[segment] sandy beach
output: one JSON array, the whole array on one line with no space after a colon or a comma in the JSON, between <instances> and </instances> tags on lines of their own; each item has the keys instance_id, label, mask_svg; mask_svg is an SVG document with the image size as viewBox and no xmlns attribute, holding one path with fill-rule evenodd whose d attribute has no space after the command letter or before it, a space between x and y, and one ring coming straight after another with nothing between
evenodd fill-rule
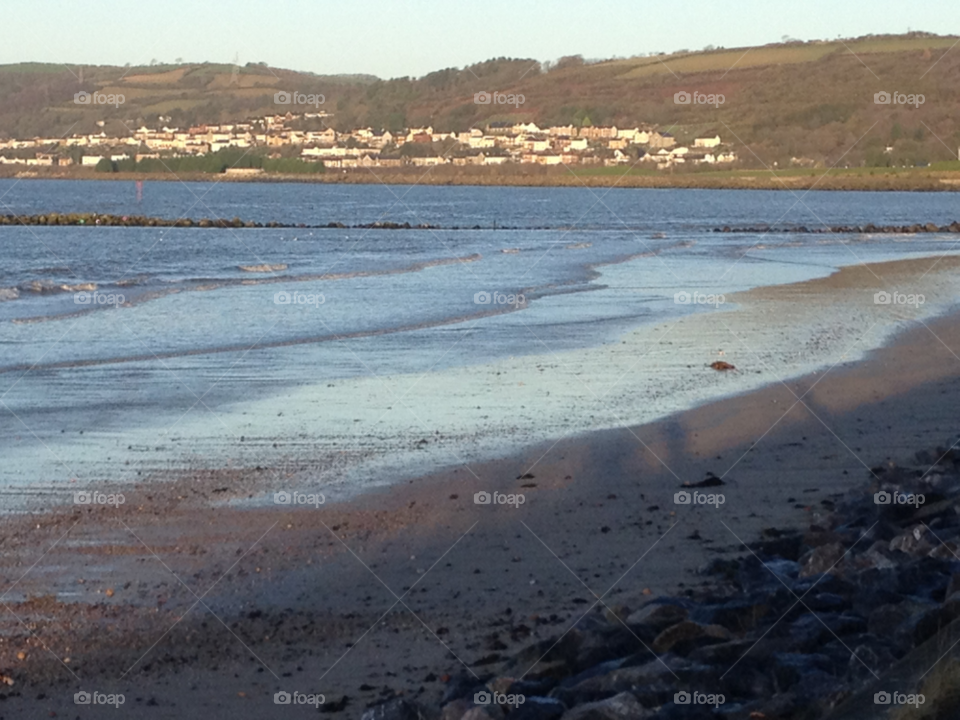
<instances>
[{"instance_id":1,"label":"sandy beach","mask_svg":"<svg viewBox=\"0 0 960 720\"><path fill-rule=\"evenodd\" d=\"M541 442L496 461L474 463L375 489L348 500L301 507L242 503L297 469L264 467L215 470L109 489L124 494L122 506L58 506L3 518L1 673L10 679L0 711L2 717L93 717L104 709L74 706L74 692L123 693L123 716L161 718L193 717L256 718L275 716L274 692L323 693L324 711L357 718L368 704L399 694L438 706L447 677L477 671L507 653L572 626L587 612L600 612L650 596L679 593L705 582L695 570L717 557L736 557L766 529L808 525L840 492L869 482L869 468L889 459L910 458L918 448L942 445L956 432L955 398L960 387L960 322L955 314L913 323L890 344L853 363L839 353L832 368L716 401L656 422ZM830 294L861 294L883 280L905 288L932 269L931 259L845 269L827 278L747 293L789 326L790 309ZM711 475L722 478L725 503L718 508L675 505L674 493ZM475 504L474 495L485 492L524 497L513 504ZM741 350L734 373L746 372L770 360ZM935 271L953 269L954 261L942 260ZM309 705L288 712L316 713Z\"/></svg>"}]
</instances>

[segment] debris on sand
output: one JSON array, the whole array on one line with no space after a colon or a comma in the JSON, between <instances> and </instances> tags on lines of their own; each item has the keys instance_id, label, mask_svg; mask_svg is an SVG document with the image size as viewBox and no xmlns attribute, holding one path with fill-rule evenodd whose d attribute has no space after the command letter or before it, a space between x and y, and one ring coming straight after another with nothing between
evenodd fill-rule
<instances>
[{"instance_id":1,"label":"debris on sand","mask_svg":"<svg viewBox=\"0 0 960 720\"><path fill-rule=\"evenodd\" d=\"M716 361L711 363L709 367L713 369L718 371L722 371L735 370L735 366L729 363L722 361Z\"/></svg>"}]
</instances>

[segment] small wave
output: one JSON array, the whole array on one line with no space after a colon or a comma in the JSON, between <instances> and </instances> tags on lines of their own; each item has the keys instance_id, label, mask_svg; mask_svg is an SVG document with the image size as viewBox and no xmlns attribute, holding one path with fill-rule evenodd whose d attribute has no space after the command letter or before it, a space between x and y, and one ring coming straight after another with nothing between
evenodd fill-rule
<instances>
[{"instance_id":1,"label":"small wave","mask_svg":"<svg viewBox=\"0 0 960 720\"><path fill-rule=\"evenodd\" d=\"M571 244L565 246L565 249L584 249L592 247L592 243L588 242L583 242L579 243Z\"/></svg>"},{"instance_id":2,"label":"small wave","mask_svg":"<svg viewBox=\"0 0 960 720\"><path fill-rule=\"evenodd\" d=\"M14 300L20 297L20 290L14 286L9 288L0 288L0 301L7 301Z\"/></svg>"},{"instance_id":3,"label":"small wave","mask_svg":"<svg viewBox=\"0 0 960 720\"><path fill-rule=\"evenodd\" d=\"M106 309L129 308L157 299L182 292L206 292L230 286L243 286L285 283L318 282L409 273L416 272L432 267L479 261L483 256L478 253L465 256L443 258L420 262L396 269L315 274L283 275L258 278L198 278L179 282L174 286L166 288L146 291L138 295L126 297L122 304L83 309L75 312L20 318L10 321L16 324L27 324L60 320ZM92 291L98 289L94 283L74 286L55 286L60 289L71 288L70 292L85 290Z\"/></svg>"},{"instance_id":4,"label":"small wave","mask_svg":"<svg viewBox=\"0 0 960 720\"><path fill-rule=\"evenodd\" d=\"M238 268L245 272L261 273L283 271L289 267L285 264L262 264L258 265L239 265Z\"/></svg>"},{"instance_id":5,"label":"small wave","mask_svg":"<svg viewBox=\"0 0 960 720\"><path fill-rule=\"evenodd\" d=\"M146 284L150 279L142 275L137 277L123 278L113 283L115 285L119 287L126 287Z\"/></svg>"},{"instance_id":6,"label":"small wave","mask_svg":"<svg viewBox=\"0 0 960 720\"><path fill-rule=\"evenodd\" d=\"M40 276L46 275L51 276L73 274L73 269L65 266L63 267L53 266L55 267L45 267L33 269L29 271Z\"/></svg>"},{"instance_id":7,"label":"small wave","mask_svg":"<svg viewBox=\"0 0 960 720\"><path fill-rule=\"evenodd\" d=\"M33 280L21 284L17 289L21 292L28 292L38 294L70 293L84 291L95 291L98 287L96 283L81 283L73 285L65 284L47 280Z\"/></svg>"}]
</instances>

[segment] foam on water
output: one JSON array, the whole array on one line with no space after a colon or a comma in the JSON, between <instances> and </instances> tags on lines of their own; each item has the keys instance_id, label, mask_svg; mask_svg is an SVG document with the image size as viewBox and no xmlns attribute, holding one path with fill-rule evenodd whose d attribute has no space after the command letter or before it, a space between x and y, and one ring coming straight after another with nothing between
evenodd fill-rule
<instances>
[{"instance_id":1,"label":"foam on water","mask_svg":"<svg viewBox=\"0 0 960 720\"><path fill-rule=\"evenodd\" d=\"M871 293L826 287L800 293L736 292L823 278L842 266L955 252L956 236L713 234L712 227L728 225L952 222L956 204L947 194L706 191L611 189L602 195L570 188L409 188L398 206L392 189L364 186L150 184L141 207L121 183L0 182L15 212L88 211L177 217L193 213L194 191L205 193L205 211L213 216L315 223L421 222L473 230L201 230L193 229L4 227L0 266L0 303L0 490L13 493L47 491L50 502L85 483L143 479L155 471L236 466L280 468L280 479L265 473L265 486L289 479L326 489L333 498L443 466L503 455L525 445L598 429L643 423L706 401L857 358L912 320L945 311L956 294L951 272L943 268L911 283L928 301L916 311L873 305ZM130 297L121 309L87 309L66 289L92 285ZM324 303L305 308L274 303L278 290L323 294ZM474 302L478 292L524 293L517 311ZM677 293L724 294L727 302L717 307L675 303ZM720 357L738 366L735 373L716 373L705 366ZM251 274L251 265L286 269Z\"/></svg>"},{"instance_id":2,"label":"foam on water","mask_svg":"<svg viewBox=\"0 0 960 720\"><path fill-rule=\"evenodd\" d=\"M532 444L600 429L639 425L709 401L859 359L914 321L948 311L960 288L960 274L944 266L910 282L910 292L925 294L926 302L918 308L875 304L872 289L827 289L793 285L761 293L730 294L771 280L796 282L830 275L828 265L781 263L773 274L769 262L740 263L725 279L726 302L718 307L677 305L663 293L677 287L662 280L673 273L669 260L654 267L646 257L601 268L595 293L546 296L521 312L466 321L449 330L445 351L458 361L424 372L380 372L382 356L374 369L362 344L339 344L338 362L355 364L360 373L312 382L308 374L298 387L284 387L263 397L234 401L212 410L201 402L172 423L146 424L111 432L94 431L49 448L43 455L15 448L6 457L7 469L46 473L39 478L62 478L66 472L82 481L134 479L135 468L266 466L294 470L267 477L264 484L276 488L292 477L300 488L322 489L333 500L444 466L463 465L508 454ZM569 324L610 317L610 308L635 302L639 295L646 303L661 302L655 321L642 323L604 343L587 348L557 349L553 341ZM516 330L528 334L529 353L471 363L470 344ZM308 346L283 356L303 373L310 359L331 361L331 356ZM718 266L708 262L695 271L685 264L683 277L695 284L717 274ZM706 367L718 358L735 364L738 371L719 373ZM905 259L905 254L886 251L871 259ZM649 285L647 275L660 279L660 285Z\"/></svg>"}]
</instances>

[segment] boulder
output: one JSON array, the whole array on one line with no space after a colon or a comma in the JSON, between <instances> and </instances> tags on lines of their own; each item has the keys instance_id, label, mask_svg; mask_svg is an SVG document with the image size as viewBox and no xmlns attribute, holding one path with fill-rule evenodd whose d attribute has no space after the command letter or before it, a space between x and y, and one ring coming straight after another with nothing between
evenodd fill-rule
<instances>
[{"instance_id":1,"label":"boulder","mask_svg":"<svg viewBox=\"0 0 960 720\"><path fill-rule=\"evenodd\" d=\"M503 710L497 705L492 704L483 706L475 706L464 714L460 720L500 720L505 717Z\"/></svg>"},{"instance_id":2,"label":"boulder","mask_svg":"<svg viewBox=\"0 0 960 720\"><path fill-rule=\"evenodd\" d=\"M933 543L929 537L930 534L924 525L916 525L905 531L889 542L889 549L892 551L899 551L917 557L924 556L930 553L934 548Z\"/></svg>"},{"instance_id":3,"label":"boulder","mask_svg":"<svg viewBox=\"0 0 960 720\"><path fill-rule=\"evenodd\" d=\"M638 634L645 629L653 630L656 634L669 627L687 619L689 613L685 608L678 605L655 601L633 613L627 618L627 625Z\"/></svg>"},{"instance_id":4,"label":"boulder","mask_svg":"<svg viewBox=\"0 0 960 720\"><path fill-rule=\"evenodd\" d=\"M445 705L442 710L440 720L461 720L467 712L474 708L476 704L463 699L459 699Z\"/></svg>"},{"instance_id":5,"label":"boulder","mask_svg":"<svg viewBox=\"0 0 960 720\"><path fill-rule=\"evenodd\" d=\"M533 696L528 696L523 704L509 714L510 720L559 720L567 710L566 706L559 700L552 698Z\"/></svg>"},{"instance_id":6,"label":"boulder","mask_svg":"<svg viewBox=\"0 0 960 720\"><path fill-rule=\"evenodd\" d=\"M362 720L430 720L433 716L428 715L419 704L405 699L395 698L386 702L367 709L362 715Z\"/></svg>"},{"instance_id":7,"label":"boulder","mask_svg":"<svg viewBox=\"0 0 960 720\"><path fill-rule=\"evenodd\" d=\"M823 544L808 553L800 560L801 569L798 577L805 578L829 572L839 574L839 568L842 564L845 553L845 547L839 542Z\"/></svg>"},{"instance_id":8,"label":"boulder","mask_svg":"<svg viewBox=\"0 0 960 720\"><path fill-rule=\"evenodd\" d=\"M655 713L651 710L645 709L631 693L624 692L612 697L598 702L586 704L569 710L562 716L562 720L642 720L653 717Z\"/></svg>"},{"instance_id":9,"label":"boulder","mask_svg":"<svg viewBox=\"0 0 960 720\"><path fill-rule=\"evenodd\" d=\"M652 645L652 650L657 653L665 653L671 651L684 654L695 647L705 644L722 642L731 639L731 633L723 627L718 625L704 625L691 621L684 621L666 629L655 638Z\"/></svg>"}]
</instances>

